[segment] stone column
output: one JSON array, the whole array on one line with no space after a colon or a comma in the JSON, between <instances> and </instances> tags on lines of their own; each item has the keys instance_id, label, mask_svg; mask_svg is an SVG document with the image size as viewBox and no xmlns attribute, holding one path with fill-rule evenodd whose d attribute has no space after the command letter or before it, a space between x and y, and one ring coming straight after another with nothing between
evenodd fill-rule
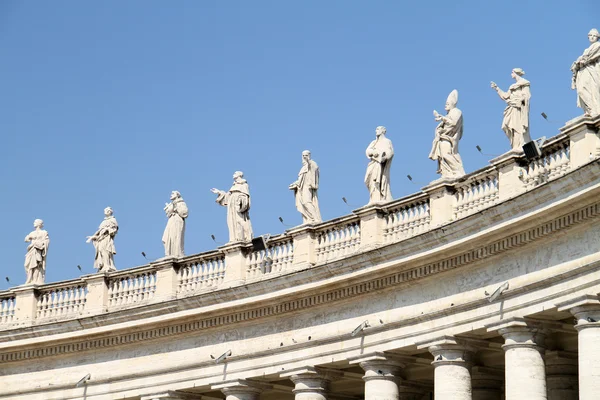
<instances>
[{"instance_id":1,"label":"stone column","mask_svg":"<svg viewBox=\"0 0 600 400\"><path fill-rule=\"evenodd\" d=\"M371 204L353 211L353 213L360 217L360 221L361 249L366 250L371 248L378 247L383 243L383 234L385 226L385 213L379 204Z\"/></svg>"},{"instance_id":2,"label":"stone column","mask_svg":"<svg viewBox=\"0 0 600 400\"><path fill-rule=\"evenodd\" d=\"M502 201L515 197L521 193L525 192L526 188L522 180L521 181L522 168L519 163L523 163L524 156L522 152L516 152L510 151L494 159L490 160L490 163L499 171L498 182L498 192L499 200Z\"/></svg>"},{"instance_id":3,"label":"stone column","mask_svg":"<svg viewBox=\"0 0 600 400\"><path fill-rule=\"evenodd\" d=\"M557 305L559 311L569 311L574 315L577 320L576 328L578 333L579 400L586 400L598 399L600 395L600 321L600 297L591 295L585 295Z\"/></svg>"},{"instance_id":4,"label":"stone column","mask_svg":"<svg viewBox=\"0 0 600 400\"><path fill-rule=\"evenodd\" d=\"M222 284L223 287L228 287L240 285L244 283L246 279L247 261L246 256L249 251L249 244L240 242L229 243L217 249L225 254L225 262L226 266L224 280Z\"/></svg>"},{"instance_id":5,"label":"stone column","mask_svg":"<svg viewBox=\"0 0 600 400\"><path fill-rule=\"evenodd\" d=\"M260 394L265 390L271 389L273 386L260 382L241 379L234 380L226 381L211 385L211 390L221 390L225 396L225 400L259 400Z\"/></svg>"},{"instance_id":6,"label":"stone column","mask_svg":"<svg viewBox=\"0 0 600 400\"><path fill-rule=\"evenodd\" d=\"M86 301L84 311L85 315L94 315L103 313L107 311L108 303L108 296L107 273L96 273L98 274L86 275L81 278L81 279L86 282L88 293L86 297Z\"/></svg>"},{"instance_id":7,"label":"stone column","mask_svg":"<svg viewBox=\"0 0 600 400\"><path fill-rule=\"evenodd\" d=\"M544 357L544 343L546 334L541 325L528 322L521 318L514 318L488 326L488 331L497 331L505 338L505 343L502 347L505 353L505 400L547 400L546 375Z\"/></svg>"},{"instance_id":8,"label":"stone column","mask_svg":"<svg viewBox=\"0 0 600 400\"><path fill-rule=\"evenodd\" d=\"M446 400L472 400L472 393L471 370L475 349L464 342L451 336L446 336L417 344L418 348L427 348L434 358L432 364L434 367L434 398Z\"/></svg>"},{"instance_id":9,"label":"stone column","mask_svg":"<svg viewBox=\"0 0 600 400\"><path fill-rule=\"evenodd\" d=\"M399 386L402 379L399 374L401 369L406 365L396 360L391 356L381 352L375 352L367 354L349 358L350 364L359 364L365 372L363 379L365 382L365 391L364 400L385 400L410 399L410 397L400 397L401 394Z\"/></svg>"},{"instance_id":10,"label":"stone column","mask_svg":"<svg viewBox=\"0 0 600 400\"><path fill-rule=\"evenodd\" d=\"M545 353L546 373L548 400L578 400L578 367L577 354L560 351L552 351Z\"/></svg>"},{"instance_id":11,"label":"stone column","mask_svg":"<svg viewBox=\"0 0 600 400\"><path fill-rule=\"evenodd\" d=\"M289 377L295 385L293 392L295 396L295 400L326 400L328 394L330 383L333 380L342 377L343 372L328 369L318 368L308 366L299 368L292 369L280 374L281 377Z\"/></svg>"}]
</instances>

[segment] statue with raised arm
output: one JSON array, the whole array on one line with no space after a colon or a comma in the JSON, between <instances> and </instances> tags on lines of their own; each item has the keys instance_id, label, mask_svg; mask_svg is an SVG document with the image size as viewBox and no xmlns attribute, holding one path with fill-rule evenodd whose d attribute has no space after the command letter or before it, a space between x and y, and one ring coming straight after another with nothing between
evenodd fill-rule
<instances>
[{"instance_id":1,"label":"statue with raised arm","mask_svg":"<svg viewBox=\"0 0 600 400\"><path fill-rule=\"evenodd\" d=\"M437 173L441 174L442 178L457 178L463 176L465 173L461 157L460 156L458 146L463 133L463 122L462 111L457 108L458 96L457 90L453 90L448 97L445 106L447 112L446 116L442 116L435 109L433 112L435 120L440 122L436 128L435 132L435 136L429 158L438 161L438 166Z\"/></svg>"},{"instance_id":2,"label":"statue with raised arm","mask_svg":"<svg viewBox=\"0 0 600 400\"><path fill-rule=\"evenodd\" d=\"M311 159L311 155L310 151L306 150L302 152L302 166L298 175L298 180L289 185L289 189L294 191L297 210L301 213L303 220L303 224L312 224L322 222L318 201L317 192L319 184L319 169L317 163Z\"/></svg>"},{"instance_id":3,"label":"statue with raised arm","mask_svg":"<svg viewBox=\"0 0 600 400\"><path fill-rule=\"evenodd\" d=\"M218 195L216 201L219 205L227 207L227 221L229 232L229 242L246 242L251 241L253 234L250 220L249 211L251 203L250 198L248 182L243 178L243 172L237 170L233 175L233 186L226 192L212 187L211 192Z\"/></svg>"},{"instance_id":4,"label":"statue with raised arm","mask_svg":"<svg viewBox=\"0 0 600 400\"><path fill-rule=\"evenodd\" d=\"M95 249L95 253L94 268L98 270L98 272L106 272L117 271L114 262L114 256L116 252L114 243L114 239L118 230L118 224L116 219L113 215L113 211L111 207L105 207L104 212L105 218L101 223L97 231L91 236L87 237L86 243L92 243Z\"/></svg>"},{"instance_id":5,"label":"statue with raised arm","mask_svg":"<svg viewBox=\"0 0 600 400\"><path fill-rule=\"evenodd\" d=\"M521 68L516 68L512 70L511 76L516 82L509 87L508 91L505 92L498 88L497 83L491 82L491 86L506 103L506 107L504 111L504 116L502 124L502 128L509 140L513 150L521 150L524 144L531 141L529 130L529 122L530 100L531 96L530 87L530 82L523 78L524 72Z\"/></svg>"},{"instance_id":6,"label":"statue with raised arm","mask_svg":"<svg viewBox=\"0 0 600 400\"><path fill-rule=\"evenodd\" d=\"M571 69L573 74L572 81L572 89L577 89L577 106L583 109L586 116L595 116L600 114L600 44L599 40L600 34L597 29L592 29L588 34L590 45L576 61L572 64Z\"/></svg>"},{"instance_id":7,"label":"statue with raised arm","mask_svg":"<svg viewBox=\"0 0 600 400\"><path fill-rule=\"evenodd\" d=\"M376 139L371 142L366 150L366 155L369 160L365 177L365 183L369 191L370 197L369 204L388 201L392 200L390 184L390 171L392 160L394 153L391 140L386 137L386 129L383 125L376 128Z\"/></svg>"},{"instance_id":8,"label":"statue with raised arm","mask_svg":"<svg viewBox=\"0 0 600 400\"><path fill-rule=\"evenodd\" d=\"M44 284L45 280L46 265L47 253L49 245L49 236L47 231L43 230L43 221L40 219L36 219L33 224L34 230L26 236L24 241L29 243L25 257L25 261L24 265L26 273L26 284Z\"/></svg>"},{"instance_id":9,"label":"statue with raised arm","mask_svg":"<svg viewBox=\"0 0 600 400\"><path fill-rule=\"evenodd\" d=\"M188 216L188 208L178 191L172 191L170 198L171 202L165 204L164 210L168 219L168 220L162 239L165 250L165 257L175 257L179 258L184 256L184 246L185 220Z\"/></svg>"}]
</instances>

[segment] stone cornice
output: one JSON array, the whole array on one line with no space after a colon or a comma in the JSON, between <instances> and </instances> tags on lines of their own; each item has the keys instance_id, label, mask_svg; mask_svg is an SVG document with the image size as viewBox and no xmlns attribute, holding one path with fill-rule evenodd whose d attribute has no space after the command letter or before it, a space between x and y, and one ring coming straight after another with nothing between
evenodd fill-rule
<instances>
[{"instance_id":1,"label":"stone cornice","mask_svg":"<svg viewBox=\"0 0 600 400\"><path fill-rule=\"evenodd\" d=\"M39 343L33 346L6 343L1 346L8 350L0 355L0 362L16 361L123 345L145 340L159 339L172 336L189 334L218 327L288 314L313 306L325 305L378 291L395 287L399 285L479 261L487 257L495 256L556 233L600 215L600 202L586 205L574 211L540 221L540 216L531 217L539 223L521 231L511 231L509 235L490 241L484 240L485 244L473 247L458 243L460 247L470 249L432 262L418 263L413 267L399 270L397 265L380 271L378 277L367 278L367 274L354 278L345 280L343 285L336 283L331 284L328 290L326 286L320 290L307 290L303 297L299 297L295 294L282 294L277 298L251 304L237 304L225 309L186 317L187 321L162 321L161 326L139 326L137 331L120 334L116 328L113 332L96 333L94 338L86 337L87 333L77 338L66 337L58 341L53 337L49 337L46 345ZM595 197L595 193L588 193L588 197ZM389 269L399 271L390 274ZM382 250L374 250L370 253L376 253ZM364 254L352 257L364 257ZM523 227L527 224L518 224Z\"/></svg>"}]
</instances>

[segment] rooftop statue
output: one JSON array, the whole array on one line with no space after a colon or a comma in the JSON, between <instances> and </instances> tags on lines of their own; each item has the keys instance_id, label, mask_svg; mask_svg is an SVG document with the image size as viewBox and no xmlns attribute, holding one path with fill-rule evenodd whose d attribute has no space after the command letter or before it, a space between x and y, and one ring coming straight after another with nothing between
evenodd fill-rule
<instances>
[{"instance_id":1,"label":"rooftop statue","mask_svg":"<svg viewBox=\"0 0 600 400\"><path fill-rule=\"evenodd\" d=\"M388 201L392 200L390 184L390 171L392 160L394 153L391 140L386 137L386 129L383 125L376 128L376 139L371 142L366 150L366 156L370 161L367 167L365 178L365 183L369 191L370 197L369 204Z\"/></svg>"},{"instance_id":2,"label":"rooftop statue","mask_svg":"<svg viewBox=\"0 0 600 400\"><path fill-rule=\"evenodd\" d=\"M170 197L171 203L166 203L164 209L167 216L168 220L162 239L165 249L165 257L175 257L179 258L184 256L184 246L185 220L188 216L188 208L178 191L173 191Z\"/></svg>"},{"instance_id":3,"label":"rooftop statue","mask_svg":"<svg viewBox=\"0 0 600 400\"><path fill-rule=\"evenodd\" d=\"M524 144L531 141L529 130L529 122L530 100L531 96L530 87L530 82L522 77L525 73L521 68L516 68L512 70L511 76L516 82L510 86L507 92L502 91L494 82L491 82L491 87L496 90L501 99L505 101L507 105L504 111L504 118L502 124L502 128L509 140L513 150L521 150Z\"/></svg>"},{"instance_id":4,"label":"rooftop statue","mask_svg":"<svg viewBox=\"0 0 600 400\"><path fill-rule=\"evenodd\" d=\"M316 162L312 160L310 151L306 150L302 152L302 166L298 175L298 179L289 186L289 189L293 190L295 195L296 205L297 210L301 213L303 220L303 224L307 224L318 223L322 221L319 206L317 194L319 183L319 168Z\"/></svg>"},{"instance_id":5,"label":"rooftop statue","mask_svg":"<svg viewBox=\"0 0 600 400\"><path fill-rule=\"evenodd\" d=\"M600 34L597 29L592 29L588 34L590 45L576 61L572 64L571 69L573 73L572 84L572 89L577 89L577 106L583 109L586 116L595 116L600 114L600 44L599 40Z\"/></svg>"},{"instance_id":6,"label":"rooftop statue","mask_svg":"<svg viewBox=\"0 0 600 400\"><path fill-rule=\"evenodd\" d=\"M49 242L49 236L47 231L43 230L43 221L40 219L36 219L33 224L35 229L25 237L25 241L30 243L27 248L24 265L26 273L26 280L25 284L43 284L45 281L46 261Z\"/></svg>"},{"instance_id":7,"label":"rooftop statue","mask_svg":"<svg viewBox=\"0 0 600 400\"><path fill-rule=\"evenodd\" d=\"M86 243L93 243L95 250L94 268L98 270L98 272L106 272L117 271L114 262L114 256L116 252L114 243L114 239L118 230L118 224L116 219L113 215L113 211L111 207L105 207L104 212L105 218L101 223L97 231L91 236L87 237Z\"/></svg>"},{"instance_id":8,"label":"rooftop statue","mask_svg":"<svg viewBox=\"0 0 600 400\"><path fill-rule=\"evenodd\" d=\"M251 240L253 236L249 213L251 202L247 181L243 177L243 172L237 170L233 175L233 184L227 193L214 187L210 191L218 195L216 202L222 206L227 206L227 221L229 232L229 242L247 242Z\"/></svg>"},{"instance_id":9,"label":"rooftop statue","mask_svg":"<svg viewBox=\"0 0 600 400\"><path fill-rule=\"evenodd\" d=\"M456 107L458 100L458 94L457 90L453 90L448 97L445 106L447 112L447 116L442 116L435 109L433 112L435 120L440 122L436 128L435 132L435 136L429 158L438 161L438 166L437 173L441 174L442 178L457 178L463 176L465 173L459 151L458 145L463 133L463 122L462 111Z\"/></svg>"}]
</instances>

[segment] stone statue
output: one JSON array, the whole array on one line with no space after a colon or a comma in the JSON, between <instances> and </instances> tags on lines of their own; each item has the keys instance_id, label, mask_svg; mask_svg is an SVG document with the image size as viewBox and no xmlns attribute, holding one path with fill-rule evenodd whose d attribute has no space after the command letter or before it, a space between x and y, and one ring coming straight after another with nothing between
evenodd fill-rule
<instances>
[{"instance_id":1,"label":"stone statue","mask_svg":"<svg viewBox=\"0 0 600 400\"><path fill-rule=\"evenodd\" d=\"M25 237L25 241L30 243L27 248L27 252L25 256L25 261L24 265L26 273L26 284L43 284L45 281L45 277L47 253L49 245L49 236L47 231L43 230L43 221L40 219L36 219L33 224L35 229Z\"/></svg>"},{"instance_id":2,"label":"stone statue","mask_svg":"<svg viewBox=\"0 0 600 400\"><path fill-rule=\"evenodd\" d=\"M583 109L586 116L595 116L600 114L600 44L599 40L600 34L597 29L591 29L588 35L589 40L591 44L576 61L572 64L571 69L573 73L572 84L572 89L576 89L578 97L577 102L577 106Z\"/></svg>"},{"instance_id":3,"label":"stone statue","mask_svg":"<svg viewBox=\"0 0 600 400\"><path fill-rule=\"evenodd\" d=\"M441 174L442 178L457 178L463 176L465 173L459 151L458 145L463 133L463 122L462 111L456 107L458 100L458 94L457 90L453 90L448 97L445 106L447 112L447 116L442 116L435 109L433 113L436 121L440 121L435 131L435 136L429 158L438 161L438 166L437 173Z\"/></svg>"},{"instance_id":4,"label":"stone statue","mask_svg":"<svg viewBox=\"0 0 600 400\"><path fill-rule=\"evenodd\" d=\"M507 105L504 111L504 118L502 124L502 128L509 139L513 150L521 150L524 144L531 141L529 130L529 121L530 99L531 95L530 88L530 82L521 77L525 74L523 70L519 68L512 69L511 77L517 81L510 86L507 92L502 91L494 82L491 82L491 87L496 90L501 99L505 101Z\"/></svg>"},{"instance_id":5,"label":"stone statue","mask_svg":"<svg viewBox=\"0 0 600 400\"><path fill-rule=\"evenodd\" d=\"M164 209L167 216L168 220L162 239L165 249L165 257L175 257L179 258L184 256L184 246L185 220L188 216L188 208L178 191L173 191L170 197L171 203L166 203Z\"/></svg>"},{"instance_id":6,"label":"stone statue","mask_svg":"<svg viewBox=\"0 0 600 400\"><path fill-rule=\"evenodd\" d=\"M394 153L391 140L386 137L386 129L383 125L376 128L376 139L370 143L366 150L366 156L370 161L367 167L365 178L365 182L370 194L369 204L379 202L383 202L392 200L390 184L390 171L392 160Z\"/></svg>"},{"instance_id":7,"label":"stone statue","mask_svg":"<svg viewBox=\"0 0 600 400\"><path fill-rule=\"evenodd\" d=\"M98 270L98 272L106 272L117 271L114 262L114 256L116 252L114 243L114 239L118 230L118 225L117 221L113 215L113 211L111 207L105 207L104 212L105 218L101 223L97 231L91 236L87 237L86 243L93 243L95 250L94 268Z\"/></svg>"},{"instance_id":8,"label":"stone statue","mask_svg":"<svg viewBox=\"0 0 600 400\"><path fill-rule=\"evenodd\" d=\"M227 221L229 232L230 242L247 242L251 240L253 236L249 213L251 202L247 181L243 177L243 172L237 170L233 175L233 184L227 193L212 187L211 192L218 195L216 202L223 206L227 206Z\"/></svg>"},{"instance_id":9,"label":"stone statue","mask_svg":"<svg viewBox=\"0 0 600 400\"><path fill-rule=\"evenodd\" d=\"M297 210L301 213L303 220L303 224L310 224L322 222L318 201L317 192L319 184L319 168L316 162L312 160L310 151L306 150L302 152L302 167L298 175L298 180L289 185L289 189L293 190L295 195L296 205Z\"/></svg>"}]
</instances>

